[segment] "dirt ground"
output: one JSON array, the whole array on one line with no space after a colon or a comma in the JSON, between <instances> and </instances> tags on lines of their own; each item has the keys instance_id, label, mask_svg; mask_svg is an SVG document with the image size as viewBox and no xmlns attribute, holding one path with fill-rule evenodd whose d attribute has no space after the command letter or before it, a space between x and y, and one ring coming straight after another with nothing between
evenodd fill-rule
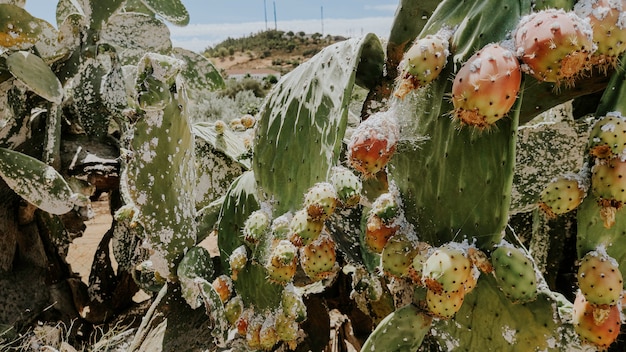
<instances>
[{"instance_id":1,"label":"dirt ground","mask_svg":"<svg viewBox=\"0 0 626 352\"><path fill-rule=\"evenodd\" d=\"M91 202L94 213L94 217L86 222L86 229L82 237L76 238L70 246L68 252L67 261L71 264L73 271L79 273L83 281L88 284L89 274L95 251L104 234L110 229L113 219L110 211L107 194L103 194L98 201ZM210 236L199 244L206 248L210 252L212 256L218 255L217 240L216 236ZM116 262L112 263L116 268ZM115 261L113 255L111 260Z\"/></svg>"}]
</instances>

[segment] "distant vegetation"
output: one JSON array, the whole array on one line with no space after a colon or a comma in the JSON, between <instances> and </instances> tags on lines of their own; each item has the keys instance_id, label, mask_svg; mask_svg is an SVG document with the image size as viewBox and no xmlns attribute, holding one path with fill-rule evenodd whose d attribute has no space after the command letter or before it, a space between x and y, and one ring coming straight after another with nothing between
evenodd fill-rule
<instances>
[{"instance_id":1,"label":"distant vegetation","mask_svg":"<svg viewBox=\"0 0 626 352\"><path fill-rule=\"evenodd\" d=\"M307 34L301 30L300 32L273 30L268 30L240 38L228 38L222 42L212 47L205 48L204 55L208 57L219 58L223 58L234 56L236 52L243 53L259 58L263 58L273 56L276 54L285 54L300 55L306 58L311 57L321 50L324 47L335 42L347 39L339 36L323 36L319 33Z\"/></svg>"}]
</instances>

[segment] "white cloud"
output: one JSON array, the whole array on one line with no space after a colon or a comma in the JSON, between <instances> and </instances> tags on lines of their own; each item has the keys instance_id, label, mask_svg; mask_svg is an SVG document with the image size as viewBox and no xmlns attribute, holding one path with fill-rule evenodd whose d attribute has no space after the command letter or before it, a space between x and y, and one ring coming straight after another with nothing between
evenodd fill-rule
<instances>
[{"instance_id":1,"label":"white cloud","mask_svg":"<svg viewBox=\"0 0 626 352\"><path fill-rule=\"evenodd\" d=\"M194 51L203 51L206 47L215 45L229 37L238 38L265 30L265 22L260 22L212 24L192 24L185 27L178 27L170 26L171 36L174 46L182 47ZM361 36L367 33L374 33L384 38L388 37L394 17L370 17L357 19L324 19L324 35L328 34L349 37ZM279 30L296 32L301 31L308 33L322 32L321 20L291 20L289 21L279 21L276 26ZM272 30L275 24L272 22L267 24Z\"/></svg>"},{"instance_id":2,"label":"white cloud","mask_svg":"<svg viewBox=\"0 0 626 352\"><path fill-rule=\"evenodd\" d=\"M381 11L394 13L398 7L398 4L383 4L381 5L365 5L365 10Z\"/></svg>"}]
</instances>

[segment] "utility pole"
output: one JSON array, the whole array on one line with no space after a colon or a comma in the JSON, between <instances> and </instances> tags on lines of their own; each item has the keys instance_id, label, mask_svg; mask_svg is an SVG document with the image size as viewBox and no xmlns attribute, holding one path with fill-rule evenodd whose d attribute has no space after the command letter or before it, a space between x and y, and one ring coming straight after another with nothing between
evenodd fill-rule
<instances>
[{"instance_id":1,"label":"utility pole","mask_svg":"<svg viewBox=\"0 0 626 352\"><path fill-rule=\"evenodd\" d=\"M324 15L323 6L321 6L321 32L323 38L324 36Z\"/></svg>"},{"instance_id":2,"label":"utility pole","mask_svg":"<svg viewBox=\"0 0 626 352\"><path fill-rule=\"evenodd\" d=\"M275 26L275 30L277 30L277 24L276 7L276 3L277 2L273 1L274 17Z\"/></svg>"},{"instance_id":3,"label":"utility pole","mask_svg":"<svg viewBox=\"0 0 626 352\"><path fill-rule=\"evenodd\" d=\"M267 15L266 0L264 0L264 7L265 23L265 29L267 32L268 28L268 22Z\"/></svg>"}]
</instances>

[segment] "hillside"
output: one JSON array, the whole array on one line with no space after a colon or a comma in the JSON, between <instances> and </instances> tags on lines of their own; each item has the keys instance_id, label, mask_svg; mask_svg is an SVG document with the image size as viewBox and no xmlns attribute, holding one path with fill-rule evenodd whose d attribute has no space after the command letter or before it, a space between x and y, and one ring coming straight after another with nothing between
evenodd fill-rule
<instances>
[{"instance_id":1,"label":"hillside","mask_svg":"<svg viewBox=\"0 0 626 352\"><path fill-rule=\"evenodd\" d=\"M240 38L229 38L213 47L207 48L203 54L211 59L215 66L222 70L227 74L237 73L255 70L272 70L282 75L288 72L317 53L323 48L329 45L347 38L328 35L324 37L319 33L309 34L302 32L286 32L278 30L268 30Z\"/></svg>"}]
</instances>

